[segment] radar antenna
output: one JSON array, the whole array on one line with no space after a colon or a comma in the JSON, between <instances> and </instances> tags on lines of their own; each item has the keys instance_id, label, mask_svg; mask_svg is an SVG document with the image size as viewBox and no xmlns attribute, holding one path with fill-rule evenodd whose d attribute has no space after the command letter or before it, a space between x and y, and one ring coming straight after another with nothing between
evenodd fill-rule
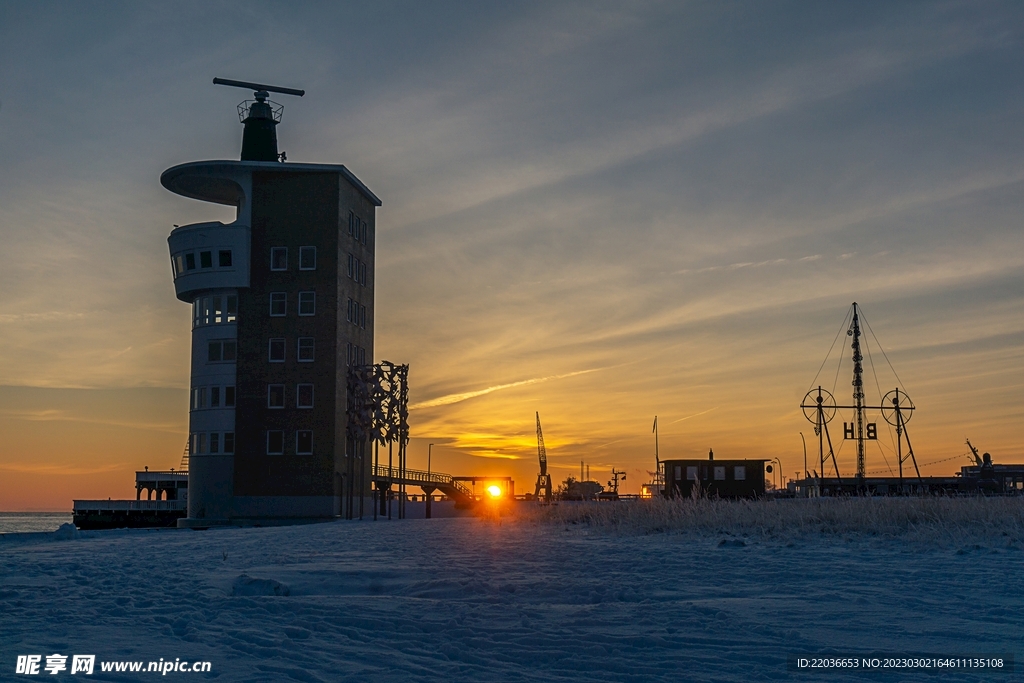
<instances>
[{"instance_id":1,"label":"radar antenna","mask_svg":"<svg viewBox=\"0 0 1024 683\"><path fill-rule=\"evenodd\" d=\"M213 84L252 89L255 100L246 100L239 104L237 108L240 121L244 124L241 161L284 161L286 157L285 152L278 154L277 145L276 126L281 122L284 106L268 100L271 92L301 97L305 94L304 90L280 87L257 83L218 78L213 78Z\"/></svg>"},{"instance_id":2,"label":"radar antenna","mask_svg":"<svg viewBox=\"0 0 1024 683\"><path fill-rule=\"evenodd\" d=\"M280 87L243 81L240 81L215 77L213 80L213 84L249 89L254 91L254 97L261 100L261 93L264 100L268 98L270 92L297 96L301 97L305 95L305 90Z\"/></svg>"}]
</instances>

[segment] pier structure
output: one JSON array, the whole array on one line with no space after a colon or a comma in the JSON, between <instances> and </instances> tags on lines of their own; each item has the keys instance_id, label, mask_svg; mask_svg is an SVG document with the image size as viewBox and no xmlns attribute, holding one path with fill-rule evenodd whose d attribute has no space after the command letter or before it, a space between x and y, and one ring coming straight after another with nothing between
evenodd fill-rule
<instances>
[{"instance_id":1,"label":"pier structure","mask_svg":"<svg viewBox=\"0 0 1024 683\"><path fill-rule=\"evenodd\" d=\"M187 471L151 471L147 468L143 471L136 472L136 501L141 500L142 492L146 491L146 500L187 500L189 476Z\"/></svg>"},{"instance_id":2,"label":"pier structure","mask_svg":"<svg viewBox=\"0 0 1024 683\"><path fill-rule=\"evenodd\" d=\"M235 208L235 219L229 223L204 222L176 227L168 238L175 295L192 307L192 329L189 422L189 474L188 513L179 526L202 527L221 524L286 523L337 517L343 500L371 496L370 468L356 468L349 461L357 450L346 430L346 367L373 363L375 211L382 201L344 165L287 162L285 153L277 151L277 130L283 107L269 100L270 92L301 96L303 91L217 79L221 84L250 88L255 96L237 107L244 126L240 159L189 162L167 169L159 180L167 190L185 197Z\"/></svg>"}]
</instances>

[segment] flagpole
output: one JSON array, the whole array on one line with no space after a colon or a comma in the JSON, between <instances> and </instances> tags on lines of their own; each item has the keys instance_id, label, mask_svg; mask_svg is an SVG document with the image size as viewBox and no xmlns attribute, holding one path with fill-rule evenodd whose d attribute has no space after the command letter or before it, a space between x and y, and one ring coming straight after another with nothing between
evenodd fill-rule
<instances>
[{"instance_id":1,"label":"flagpole","mask_svg":"<svg viewBox=\"0 0 1024 683\"><path fill-rule=\"evenodd\" d=\"M654 416L653 432L655 436L656 456L656 483L664 483L661 480L660 458L658 442L658 429L657 416Z\"/></svg>"}]
</instances>

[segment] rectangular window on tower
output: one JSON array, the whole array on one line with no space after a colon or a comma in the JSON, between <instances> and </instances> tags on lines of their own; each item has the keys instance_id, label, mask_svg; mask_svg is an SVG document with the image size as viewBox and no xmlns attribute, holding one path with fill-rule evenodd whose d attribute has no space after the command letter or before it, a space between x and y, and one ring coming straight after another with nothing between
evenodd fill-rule
<instances>
[{"instance_id":1,"label":"rectangular window on tower","mask_svg":"<svg viewBox=\"0 0 1024 683\"><path fill-rule=\"evenodd\" d=\"M201 268L213 268L212 256L212 252L208 251L204 251L200 253L200 262Z\"/></svg>"},{"instance_id":2,"label":"rectangular window on tower","mask_svg":"<svg viewBox=\"0 0 1024 683\"><path fill-rule=\"evenodd\" d=\"M286 315L287 307L287 294L284 292L272 292L270 295L270 316L275 317L282 317Z\"/></svg>"},{"instance_id":3,"label":"rectangular window on tower","mask_svg":"<svg viewBox=\"0 0 1024 683\"><path fill-rule=\"evenodd\" d=\"M185 254L185 260L186 270L190 271L196 269L195 253L190 252Z\"/></svg>"},{"instance_id":4,"label":"rectangular window on tower","mask_svg":"<svg viewBox=\"0 0 1024 683\"><path fill-rule=\"evenodd\" d=\"M270 384L268 387L268 399L267 406L271 409L280 409L285 407L285 392L284 385L280 384Z\"/></svg>"},{"instance_id":5,"label":"rectangular window on tower","mask_svg":"<svg viewBox=\"0 0 1024 683\"><path fill-rule=\"evenodd\" d=\"M232 267L232 250L221 250L218 252L219 262L219 267Z\"/></svg>"},{"instance_id":6,"label":"rectangular window on tower","mask_svg":"<svg viewBox=\"0 0 1024 683\"><path fill-rule=\"evenodd\" d=\"M313 395L314 385L310 383L308 384L297 384L296 405L297 408L313 408Z\"/></svg>"},{"instance_id":7,"label":"rectangular window on tower","mask_svg":"<svg viewBox=\"0 0 1024 683\"><path fill-rule=\"evenodd\" d=\"M211 433L209 439L210 437L210 453L216 454L220 452L220 433Z\"/></svg>"},{"instance_id":8,"label":"rectangular window on tower","mask_svg":"<svg viewBox=\"0 0 1024 683\"><path fill-rule=\"evenodd\" d=\"M210 387L210 407L220 407L221 399L221 390L220 386Z\"/></svg>"},{"instance_id":9,"label":"rectangular window on tower","mask_svg":"<svg viewBox=\"0 0 1024 683\"><path fill-rule=\"evenodd\" d=\"M313 440L312 431L306 430L300 430L296 432L296 454L312 454L313 450Z\"/></svg>"},{"instance_id":10,"label":"rectangular window on tower","mask_svg":"<svg viewBox=\"0 0 1024 683\"><path fill-rule=\"evenodd\" d=\"M309 291L303 291L298 294L299 307L298 314L300 316L313 316L315 313L315 292Z\"/></svg>"},{"instance_id":11,"label":"rectangular window on tower","mask_svg":"<svg viewBox=\"0 0 1024 683\"><path fill-rule=\"evenodd\" d=\"M223 447L223 452L227 454L234 453L234 432L224 432Z\"/></svg>"},{"instance_id":12,"label":"rectangular window on tower","mask_svg":"<svg viewBox=\"0 0 1024 683\"><path fill-rule=\"evenodd\" d=\"M224 407L235 407L235 386L226 386L224 389Z\"/></svg>"},{"instance_id":13,"label":"rectangular window on tower","mask_svg":"<svg viewBox=\"0 0 1024 683\"><path fill-rule=\"evenodd\" d=\"M297 358L298 362L312 362L314 359L314 337L299 337L297 345Z\"/></svg>"},{"instance_id":14,"label":"rectangular window on tower","mask_svg":"<svg viewBox=\"0 0 1024 683\"><path fill-rule=\"evenodd\" d=\"M210 342L207 359L211 362L234 362L238 355L238 343L232 339L218 339Z\"/></svg>"},{"instance_id":15,"label":"rectangular window on tower","mask_svg":"<svg viewBox=\"0 0 1024 683\"><path fill-rule=\"evenodd\" d=\"M287 270L288 264L288 249L285 247L273 247L271 250L271 258L270 269L273 271L282 271Z\"/></svg>"},{"instance_id":16,"label":"rectangular window on tower","mask_svg":"<svg viewBox=\"0 0 1024 683\"><path fill-rule=\"evenodd\" d=\"M299 270L316 270L316 246L304 246L300 247L299 256Z\"/></svg>"},{"instance_id":17,"label":"rectangular window on tower","mask_svg":"<svg viewBox=\"0 0 1024 683\"><path fill-rule=\"evenodd\" d=\"M269 362L276 363L283 363L285 360L285 352L286 342L284 338L271 338L269 341Z\"/></svg>"},{"instance_id":18,"label":"rectangular window on tower","mask_svg":"<svg viewBox=\"0 0 1024 683\"><path fill-rule=\"evenodd\" d=\"M283 453L284 437L284 432L279 430L268 430L267 435L267 455L278 455Z\"/></svg>"}]
</instances>

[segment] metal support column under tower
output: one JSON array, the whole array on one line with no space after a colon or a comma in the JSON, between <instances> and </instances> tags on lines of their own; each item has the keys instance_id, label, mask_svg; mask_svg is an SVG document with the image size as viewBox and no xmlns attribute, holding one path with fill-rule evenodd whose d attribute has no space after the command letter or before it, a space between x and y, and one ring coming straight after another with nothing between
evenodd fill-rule
<instances>
[{"instance_id":1,"label":"metal support column under tower","mask_svg":"<svg viewBox=\"0 0 1024 683\"><path fill-rule=\"evenodd\" d=\"M854 367L854 376L852 384L854 388L853 396L855 407L855 414L857 449L857 474L858 484L863 484L865 472L864 402L862 355L860 345L861 332L859 322L857 303L854 301L852 323L847 335L852 336L852 344Z\"/></svg>"}]
</instances>

